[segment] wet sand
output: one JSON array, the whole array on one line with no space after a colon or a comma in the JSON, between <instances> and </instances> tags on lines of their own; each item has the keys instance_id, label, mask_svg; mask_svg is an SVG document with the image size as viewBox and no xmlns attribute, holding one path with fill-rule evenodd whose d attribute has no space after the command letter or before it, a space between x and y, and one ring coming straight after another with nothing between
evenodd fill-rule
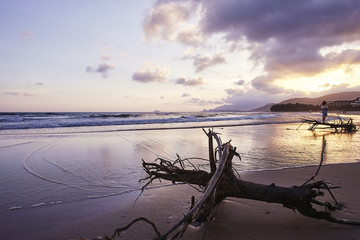
<instances>
[{"instance_id":1,"label":"wet sand","mask_svg":"<svg viewBox=\"0 0 360 240\"><path fill-rule=\"evenodd\" d=\"M160 232L165 232L185 215L190 205L190 197L194 195L200 198L200 193L186 185L173 185L171 186L146 190L134 205L139 192L135 192L118 196L82 202L78 202L45 208L36 209L37 220L27 219L15 214L6 222L2 218L2 239L74 239L85 238L92 239L111 234L115 228L126 225L132 220L141 216L146 217L155 223L158 227ZM216 208L215 219L197 228L190 227L182 239L239 239L239 235L243 239L358 239L360 235L360 226L348 226L305 217L298 213L283 207L279 204L272 204L256 201L232 198L228 198ZM337 199L345 205L342 211L334 213L336 217L360 221L360 189L357 185L360 181L360 163L323 166L316 180L325 180L342 187L333 191ZM281 186L287 186L300 185L314 174L316 167L300 168L258 172L242 175L243 179L266 184L271 183ZM123 239L152 239L156 236L150 225L140 222L122 234Z\"/></svg>"},{"instance_id":2,"label":"wet sand","mask_svg":"<svg viewBox=\"0 0 360 240\"><path fill-rule=\"evenodd\" d=\"M65 203L8 211L0 213L0 239L55 239L74 239L85 238L92 239L111 234L115 228L126 225L135 218L143 216L153 221L158 227L160 232L165 232L188 211L192 194L200 198L200 192L186 185L173 185L146 190L136 202L140 191L134 191L115 196L96 199L89 199ZM92 159L83 157L90 155L94 158L93 166L81 165L81 169L96 170L95 166L102 170L106 166L119 172L126 163L130 169L138 169L142 158L151 162L159 153L168 156L178 153L183 157L199 156L207 157L207 142L200 128L188 130L171 130L155 131L94 134L87 134L71 136L42 136L39 141L37 136L24 138L20 136L14 138L12 147L7 147L10 142L4 139L1 159L4 167L1 171L4 181L14 177L19 194L25 191L24 187L31 181L41 185L44 181L27 173L21 164L24 158L42 166L39 161L45 156L52 160L65 159L69 160L69 166L73 166L72 158L77 154L75 159ZM232 139L233 146L237 146L243 161L234 163L239 170L244 169L241 175L243 179L266 184L274 183L280 186L300 185L314 174L317 166L266 171L250 172L252 168L258 170L265 166L273 168L282 165L293 166L301 161L314 165L318 165L323 137L327 140L325 164L359 161L359 134L314 134L307 131L296 131L297 124L233 127L218 129L224 142ZM280 239L358 239L360 235L360 227L346 226L308 218L276 204L271 204L247 200L229 198L217 207L215 219L199 228L190 228L183 239L240 239ZM346 203L342 212L336 212L336 216L360 221L360 190L358 186L360 179L360 163L349 163L323 166L316 180L325 180L342 187L333 191L340 202ZM156 237L151 227L144 223L136 223L133 227L124 233L122 239L151 239ZM45 185L53 192L64 187L47 181ZM56 143L48 150L42 147L48 141ZM136 173L131 179L136 182L143 174ZM19 163L19 170L13 171L15 158ZM44 168L42 173L47 173L50 168ZM63 178L58 174L59 181L68 180ZM35 143L15 144L28 141ZM95 175L91 172L84 177ZM129 164L130 157L135 162ZM119 155L123 161L119 163Z\"/></svg>"}]
</instances>

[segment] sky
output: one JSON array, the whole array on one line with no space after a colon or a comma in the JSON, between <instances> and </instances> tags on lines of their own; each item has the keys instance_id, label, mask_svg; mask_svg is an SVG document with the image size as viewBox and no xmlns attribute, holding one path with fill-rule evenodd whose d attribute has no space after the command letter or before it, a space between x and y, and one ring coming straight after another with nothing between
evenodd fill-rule
<instances>
[{"instance_id":1,"label":"sky","mask_svg":"<svg viewBox=\"0 0 360 240\"><path fill-rule=\"evenodd\" d=\"M33 112L87 112L96 111L105 112L200 111L226 105L238 110L247 110L295 97L315 97L343 91L360 91L360 0L333 1L327 0L303 0L299 1L277 0L140 0L129 1L109 0L0 0L0 112L28 111Z\"/></svg>"}]
</instances>

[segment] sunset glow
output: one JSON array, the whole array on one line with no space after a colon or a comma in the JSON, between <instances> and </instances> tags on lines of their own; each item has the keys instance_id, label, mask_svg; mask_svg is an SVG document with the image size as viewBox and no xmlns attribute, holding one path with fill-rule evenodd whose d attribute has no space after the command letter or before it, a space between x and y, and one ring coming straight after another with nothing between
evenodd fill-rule
<instances>
[{"instance_id":1,"label":"sunset glow","mask_svg":"<svg viewBox=\"0 0 360 240\"><path fill-rule=\"evenodd\" d=\"M360 0L350 0L345 2L308 0L302 1L266 1L262 0L196 1L106 1L58 1L54 2L15 0L0 2L0 28L2 35L0 39L0 111L198 111L215 108L224 105L236 105L238 110L247 110L294 97L314 97L344 91L360 91L360 23Z\"/></svg>"},{"instance_id":2,"label":"sunset glow","mask_svg":"<svg viewBox=\"0 0 360 240\"><path fill-rule=\"evenodd\" d=\"M360 78L360 73L357 69L349 74L346 69L340 68L334 71L328 71L322 72L316 75L316 76L295 78L293 79L286 79L278 81L279 85L285 89L291 89L296 90L310 96L313 94L318 94L324 92L331 91L331 89L344 87L344 89L349 88L355 88L358 86L357 83Z\"/></svg>"}]
</instances>

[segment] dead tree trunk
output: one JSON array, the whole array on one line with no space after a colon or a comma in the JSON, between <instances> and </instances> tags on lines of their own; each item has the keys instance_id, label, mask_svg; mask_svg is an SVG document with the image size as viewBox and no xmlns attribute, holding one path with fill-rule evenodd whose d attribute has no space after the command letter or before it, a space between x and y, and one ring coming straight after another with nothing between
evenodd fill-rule
<instances>
[{"instance_id":1,"label":"dead tree trunk","mask_svg":"<svg viewBox=\"0 0 360 240\"><path fill-rule=\"evenodd\" d=\"M217 150L219 157L219 161L217 167L213 149L209 149L209 156L211 173L194 168L190 170L185 169L184 160L178 159L173 163L163 159L157 159L157 162L150 163L143 161L143 168L149 176L145 179L149 180L143 189L156 179L163 179L171 181L197 185L205 189L204 194L186 215L166 233L155 239L168 239L169 235L175 233L171 239L174 239L182 235L188 225L193 222L203 222L209 220L213 209L227 197L232 197L249 199L273 203L283 204L283 206L293 210L297 210L302 215L313 218L326 220L332 222L345 224L360 225L360 222L334 218L330 212L315 210L314 205L322 206L330 210L339 210L341 207L331 193L331 189L336 187L330 187L323 181L311 182L319 171L321 164L314 177L310 180L299 186L287 187L281 187L274 184L267 185L250 182L242 180L236 175L232 167L232 160L235 155L240 156L236 153L236 149L229 142L222 145L220 140L216 134L209 130L206 134L209 138L209 148L213 148L213 136L218 144ZM335 204L328 202L321 202L315 199L319 196L323 196L327 192L333 197ZM113 237L125 229L119 228L114 232Z\"/></svg>"}]
</instances>

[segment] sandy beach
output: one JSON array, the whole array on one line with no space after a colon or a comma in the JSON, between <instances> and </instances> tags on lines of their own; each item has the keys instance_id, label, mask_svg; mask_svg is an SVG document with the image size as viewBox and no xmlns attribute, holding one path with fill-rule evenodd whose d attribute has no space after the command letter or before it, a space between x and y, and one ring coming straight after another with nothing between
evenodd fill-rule
<instances>
[{"instance_id":1,"label":"sandy beach","mask_svg":"<svg viewBox=\"0 0 360 240\"><path fill-rule=\"evenodd\" d=\"M4 204L0 217L0 235L2 239L60 239L98 239L106 234L111 235L116 228L126 225L133 219L143 216L154 222L162 234L183 217L189 209L191 196L201 197L201 193L186 185L169 185L159 187L157 182L140 196L138 180L145 176L141 169L141 158L151 161L160 156L172 157L177 153L184 157L196 156L207 158L207 141L200 129L185 129L181 130L163 130L105 133L22 135L2 136L1 149L3 193L1 198ZM334 213L336 217L356 220L360 220L360 191L358 187L360 167L360 163L350 163L359 161L359 134L332 134L319 132L314 134L306 130L296 131L297 123L254 126L230 127L218 129L224 142L230 139L242 157L241 162L234 160L234 165L244 180L288 187L301 184L315 173L320 157L322 142L327 139L324 165L315 180L324 180L342 188L334 190L335 195L344 205L343 211ZM217 207L214 221L209 222L198 228L190 227L183 239L239 239L239 235L243 239L356 239L360 237L360 227L346 226L305 217L279 205L241 199L228 198ZM151 239L157 236L148 224L139 222L124 233L122 239ZM56 199L70 199L69 201L55 202ZM302 164L313 165L309 167L298 167ZM15 196L18 202L10 202ZM286 168L277 170L261 170L268 169ZM15 183L15 188L8 187ZM121 192L113 194L115 190Z\"/></svg>"},{"instance_id":2,"label":"sandy beach","mask_svg":"<svg viewBox=\"0 0 360 240\"><path fill-rule=\"evenodd\" d=\"M281 205L241 199L229 198L220 205L216 211L215 220L206 224L198 229L189 231L184 239L240 239L257 239L335 239L358 239L360 236L360 227L337 224L305 217L298 213L286 208ZM335 217L360 221L360 191L358 184L360 181L359 173L360 169L360 164L344 164L323 166L315 180L324 180L332 183L337 186L342 186L334 192L337 200L345 205L342 211L334 212ZM316 167L305 167L302 168L260 172L244 176L244 180L262 183L274 183L280 186L287 186L300 185L314 174Z\"/></svg>"},{"instance_id":3,"label":"sandy beach","mask_svg":"<svg viewBox=\"0 0 360 240\"><path fill-rule=\"evenodd\" d=\"M111 235L114 229L127 224L132 220L141 216L146 217L155 223L161 232L165 232L187 212L190 205L190 199L191 195L200 196L197 191L186 185L173 185L171 186L146 190L136 202L139 192L103 199L97 199L83 203L79 202L48 208L37 209L35 221L13 215L17 222L12 222L12 219L2 220L2 238L7 239L32 239L78 239L82 238L95 239L104 236L104 234ZM242 199L228 198L216 208L215 219L197 228L189 227L183 239L239 239L239 235L243 239L356 239L360 238L360 227L337 224L305 217L300 214L280 205ZM360 190L358 186L359 180L360 163L347 164L323 166L316 179L328 181L342 188L334 190L337 200L345 204L341 212L334 212L336 217L356 220L360 220ZM306 167L302 168L268 171L246 174L241 177L245 180L263 183L274 183L281 186L290 186L301 184L315 173L317 167ZM122 239L152 239L156 236L150 225L140 222L122 234ZM12 231L3 231L7 228ZM18 226L23 226L19 230Z\"/></svg>"},{"instance_id":4,"label":"sandy beach","mask_svg":"<svg viewBox=\"0 0 360 240\"><path fill-rule=\"evenodd\" d=\"M360 235L360 227L337 224L305 217L298 213L286 208L279 204L271 204L257 201L229 198L217 207L215 214L215 219L197 228L189 227L183 239L239 239L239 235L243 239L315 239L358 239ZM95 233L94 228L107 230L111 232L111 226L116 227L125 225L132 219L142 216L152 220L158 227L160 232L165 232L188 211L190 195L200 195L190 187L185 185L178 185L164 188L145 191L144 195L139 199L134 208L126 212L122 211L116 215L115 211L108 215L104 215L98 219L89 220L89 224L96 222L98 227L94 226L90 229ZM337 200L345 205L341 212L334 212L335 217L360 221L360 190L358 186L359 178L360 164L336 165L324 166L316 179L328 181L341 188L334 191ZM243 175L244 180L262 183L275 183L282 186L290 186L301 184L315 173L317 167L303 167L305 168L290 169L275 171L267 171ZM150 239L156 236L149 225L142 223L137 223L123 234L121 239ZM87 231L87 224L81 223L78 227ZM75 227L70 230L79 235L80 230ZM108 225L103 222L110 223L110 219L117 220ZM91 237L88 232L86 236Z\"/></svg>"},{"instance_id":5,"label":"sandy beach","mask_svg":"<svg viewBox=\"0 0 360 240\"><path fill-rule=\"evenodd\" d=\"M179 231L168 232L183 220L190 225L180 238L187 240L360 240L360 0L337 1L325 0L289 1L283 0L188 0L92 1L0 0L0 240L103 240L108 239L153 240L162 235L169 239L179 237ZM142 219L114 239L111 235L138 219ZM319 163L322 167L314 185L306 183L317 171ZM353 224L343 225L303 216L304 215ZM338 209L332 215L328 214L329 209ZM152 224L157 225L158 231L154 231Z\"/></svg>"}]
</instances>

